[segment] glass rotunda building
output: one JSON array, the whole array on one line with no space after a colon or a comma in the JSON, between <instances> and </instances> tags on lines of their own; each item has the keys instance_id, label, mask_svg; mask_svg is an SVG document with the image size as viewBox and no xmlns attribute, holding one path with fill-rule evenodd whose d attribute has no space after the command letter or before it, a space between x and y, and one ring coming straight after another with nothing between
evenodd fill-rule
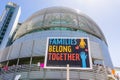
<instances>
[{"instance_id":1,"label":"glass rotunda building","mask_svg":"<svg viewBox=\"0 0 120 80\"><path fill-rule=\"evenodd\" d=\"M84 37L89 38L90 48L91 57L92 61L92 69L88 70L84 70L78 69L74 70L70 70L69 77L70 80L107 80L108 73L105 69L109 68L113 69L113 67L109 53L108 49L108 45L104 36L102 32L98 26L93 20L83 13L77 10L64 7L50 7L41 10L35 13L26 20L20 27L15 34L14 38L11 45L0 51L0 61L1 65L6 66L6 70L5 71L3 67L1 71L0 78L3 80L13 80L17 77L18 77L22 80L66 80L66 70L60 69L49 69L45 68L39 65L44 64L45 59L46 49L47 38L50 37L70 37L68 38L77 37ZM101 66L103 68L98 68Z\"/></svg>"}]
</instances>

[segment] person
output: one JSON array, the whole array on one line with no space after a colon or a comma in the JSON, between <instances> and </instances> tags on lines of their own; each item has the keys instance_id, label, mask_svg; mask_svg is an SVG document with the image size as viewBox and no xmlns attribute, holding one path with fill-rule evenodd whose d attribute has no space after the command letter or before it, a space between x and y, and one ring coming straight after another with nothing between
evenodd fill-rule
<instances>
[{"instance_id":1,"label":"person","mask_svg":"<svg viewBox=\"0 0 120 80\"><path fill-rule=\"evenodd\" d=\"M43 68L44 68L44 63L40 63L40 67Z\"/></svg>"},{"instance_id":2,"label":"person","mask_svg":"<svg viewBox=\"0 0 120 80\"><path fill-rule=\"evenodd\" d=\"M38 61L37 66L40 67L40 62L39 63Z\"/></svg>"},{"instance_id":3,"label":"person","mask_svg":"<svg viewBox=\"0 0 120 80\"><path fill-rule=\"evenodd\" d=\"M3 67L4 71L8 71L8 66L6 65Z\"/></svg>"},{"instance_id":4,"label":"person","mask_svg":"<svg viewBox=\"0 0 120 80\"><path fill-rule=\"evenodd\" d=\"M114 76L115 74L115 70L113 68L111 72Z\"/></svg>"}]
</instances>

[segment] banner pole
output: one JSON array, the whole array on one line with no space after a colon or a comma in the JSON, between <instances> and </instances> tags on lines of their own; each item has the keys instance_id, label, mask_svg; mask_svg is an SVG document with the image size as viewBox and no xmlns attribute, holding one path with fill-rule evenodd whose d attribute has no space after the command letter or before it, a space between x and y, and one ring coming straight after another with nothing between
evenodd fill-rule
<instances>
[{"instance_id":1,"label":"banner pole","mask_svg":"<svg viewBox=\"0 0 120 80\"><path fill-rule=\"evenodd\" d=\"M67 80L69 80L69 64L67 64Z\"/></svg>"}]
</instances>

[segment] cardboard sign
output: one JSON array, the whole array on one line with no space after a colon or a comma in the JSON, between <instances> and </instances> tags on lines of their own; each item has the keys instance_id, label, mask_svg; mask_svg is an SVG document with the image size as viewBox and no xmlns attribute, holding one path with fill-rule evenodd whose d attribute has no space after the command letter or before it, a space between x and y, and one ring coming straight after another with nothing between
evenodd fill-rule
<instances>
[{"instance_id":1,"label":"cardboard sign","mask_svg":"<svg viewBox=\"0 0 120 80\"><path fill-rule=\"evenodd\" d=\"M45 68L66 68L67 66L68 63L70 68L71 69L90 69L92 68L91 57L90 53L89 40L88 38L78 37L49 37L47 40L46 52L45 61Z\"/></svg>"}]
</instances>

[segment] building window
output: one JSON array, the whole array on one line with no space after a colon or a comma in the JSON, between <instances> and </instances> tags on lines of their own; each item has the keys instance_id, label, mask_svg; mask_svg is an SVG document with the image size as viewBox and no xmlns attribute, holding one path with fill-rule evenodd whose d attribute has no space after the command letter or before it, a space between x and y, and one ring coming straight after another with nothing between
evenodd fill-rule
<instances>
[{"instance_id":1,"label":"building window","mask_svg":"<svg viewBox=\"0 0 120 80\"><path fill-rule=\"evenodd\" d=\"M12 66L17 64L17 60L19 59L13 59L15 60L10 60L8 66Z\"/></svg>"},{"instance_id":2,"label":"building window","mask_svg":"<svg viewBox=\"0 0 120 80\"><path fill-rule=\"evenodd\" d=\"M2 31L1 35L4 36L5 32Z\"/></svg>"},{"instance_id":3,"label":"building window","mask_svg":"<svg viewBox=\"0 0 120 80\"><path fill-rule=\"evenodd\" d=\"M3 39L2 35L1 37L0 35L0 40Z\"/></svg>"},{"instance_id":4,"label":"building window","mask_svg":"<svg viewBox=\"0 0 120 80\"><path fill-rule=\"evenodd\" d=\"M58 25L56 26L60 25L60 13L55 13L53 14L47 14L45 17L45 21L44 19L45 23L44 21L45 25L45 26L49 26L47 25L52 26Z\"/></svg>"},{"instance_id":5,"label":"building window","mask_svg":"<svg viewBox=\"0 0 120 80\"><path fill-rule=\"evenodd\" d=\"M0 64L3 66L5 66L7 63L7 61L3 61L5 62L1 62Z\"/></svg>"},{"instance_id":6,"label":"building window","mask_svg":"<svg viewBox=\"0 0 120 80\"><path fill-rule=\"evenodd\" d=\"M61 22L61 25L68 25L77 26L78 23L77 18L75 15L67 13L68 14L61 13L61 20L60 18Z\"/></svg>"},{"instance_id":7,"label":"building window","mask_svg":"<svg viewBox=\"0 0 120 80\"><path fill-rule=\"evenodd\" d=\"M6 29L6 28L4 28L3 30L5 33Z\"/></svg>"},{"instance_id":8,"label":"building window","mask_svg":"<svg viewBox=\"0 0 120 80\"><path fill-rule=\"evenodd\" d=\"M30 64L30 58L28 57L26 58L20 58L19 61L19 65Z\"/></svg>"},{"instance_id":9,"label":"building window","mask_svg":"<svg viewBox=\"0 0 120 80\"><path fill-rule=\"evenodd\" d=\"M32 60L32 64L43 63L44 63L44 57L42 56L38 57L33 57Z\"/></svg>"}]
</instances>

